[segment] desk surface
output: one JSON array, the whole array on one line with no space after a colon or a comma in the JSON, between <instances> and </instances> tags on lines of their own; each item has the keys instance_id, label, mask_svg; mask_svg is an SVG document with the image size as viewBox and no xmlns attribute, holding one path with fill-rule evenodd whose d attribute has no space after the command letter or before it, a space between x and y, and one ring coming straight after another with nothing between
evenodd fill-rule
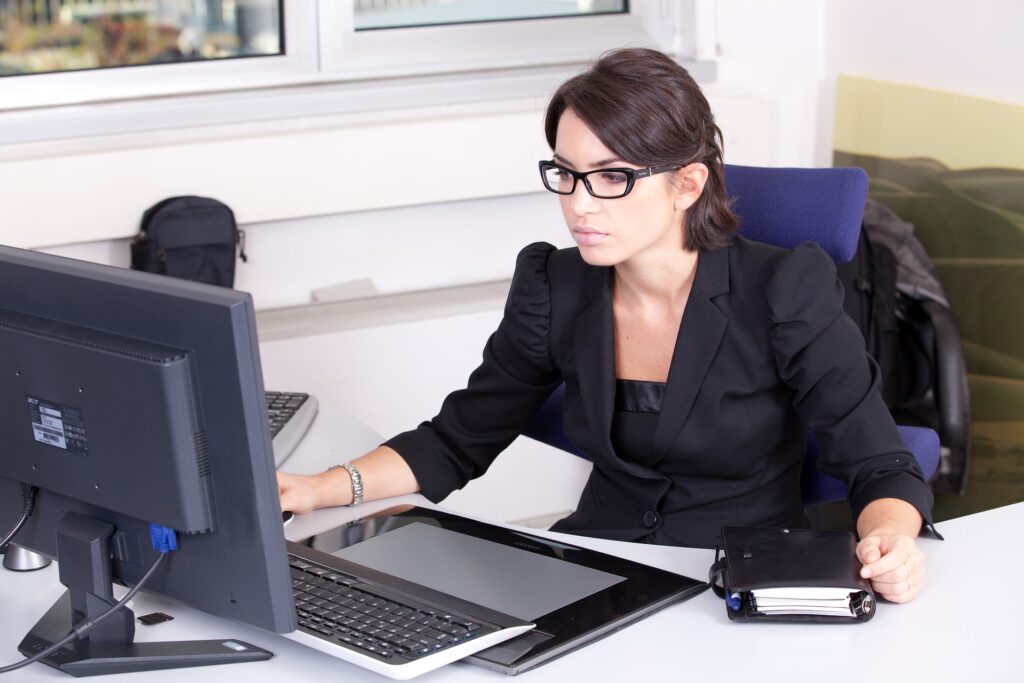
<instances>
[{"instance_id":1,"label":"desk surface","mask_svg":"<svg viewBox=\"0 0 1024 683\"><path fill-rule=\"evenodd\" d=\"M666 609L596 643L522 675L530 682L563 681L586 676L599 680L661 680L680 679L734 681L755 679L769 681L871 681L873 669L885 681L1021 681L1022 675L1015 660L1019 641L1018 620L988 603L993 587L1016 585L1024 558L1021 544L1004 542L1019 537L1024 517L1024 502L942 523L945 543L925 538L920 542L929 559L928 585L918 600L906 605L881 604L874 620L858 625L739 624L728 621L721 601L710 592ZM244 676L249 683L289 681L384 681L378 676L268 632L208 616L157 596L137 597L134 607L137 615L159 610L176 616L174 621L152 627L137 626L139 640L167 640L230 637L245 639L277 653L267 662L96 678L114 681L180 681L184 675L192 683ZM16 644L37 618L61 593L55 566L29 574L0 573L3 646L0 662L17 660ZM696 577L703 576L712 559L712 551L635 544L570 537L571 542ZM417 680L426 681L503 681L503 675L459 662ZM351 513L345 509L315 512L288 529L288 536L300 536L313 527L330 527ZM9 680L25 681L66 680L65 675L38 664L15 673ZM424 503L417 495L402 500Z\"/></svg>"},{"instance_id":2,"label":"desk surface","mask_svg":"<svg viewBox=\"0 0 1024 683\"><path fill-rule=\"evenodd\" d=\"M1020 529L1024 524L1024 503L941 523L946 542L923 538L920 545L929 558L927 585L918 600L906 605L881 604L873 621L856 625L741 624L728 621L722 602L710 591L659 612L604 639L522 675L526 681L609 680L823 681L859 683L929 681L1022 681L1024 676L1015 656L1020 643L1017 618L987 602L996 590L1017 585L1024 560ZM160 610L176 617L173 621L151 627L137 625L138 640L177 640L235 637L276 652L268 662L101 677L96 681L205 683L245 678L248 683L337 680L378 683L386 679L274 634L209 616L163 598L142 593L131 606L138 615ZM290 344L263 356L268 386L313 391L321 400L321 413L309 435L283 469L297 472L314 471L357 455L380 442L377 434L354 419L338 416L339 381L309 373L294 384L280 380L294 377L290 361L301 350ZM63 591L53 565L43 571L21 574L0 570L0 665L19 660L16 644ZM712 551L596 540L544 533L552 537L702 579L712 561ZM296 539L347 521L354 511L344 508L317 512L292 521L285 535ZM418 679L426 682L501 682L508 677L460 662ZM7 676L8 681L59 681L69 677L39 663ZM337 347L335 338L323 337L300 343L304 351L325 353ZM368 513L397 501L370 503L355 511ZM409 496L399 500L427 505L420 496Z\"/></svg>"}]
</instances>

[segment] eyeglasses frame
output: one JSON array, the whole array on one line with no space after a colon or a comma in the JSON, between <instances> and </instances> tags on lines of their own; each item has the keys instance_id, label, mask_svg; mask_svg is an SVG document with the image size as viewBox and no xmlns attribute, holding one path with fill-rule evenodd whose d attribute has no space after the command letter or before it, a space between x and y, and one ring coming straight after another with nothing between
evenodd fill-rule
<instances>
[{"instance_id":1,"label":"eyeglasses frame","mask_svg":"<svg viewBox=\"0 0 1024 683\"><path fill-rule=\"evenodd\" d=\"M625 197L631 192L637 179L643 178L679 169L682 165L651 166L639 169L620 167L602 168L584 172L575 171L558 164L553 160L539 160L538 167L544 187L553 193L566 196L571 195L575 192L578 182L582 180L585 188L591 196L601 199L613 199ZM594 191L587 178L592 173L620 172L626 175L627 183L625 191L621 195L607 196L599 195ZM572 188L567 192L561 192L550 187L546 181L545 169L554 167L569 174L574 178Z\"/></svg>"}]
</instances>

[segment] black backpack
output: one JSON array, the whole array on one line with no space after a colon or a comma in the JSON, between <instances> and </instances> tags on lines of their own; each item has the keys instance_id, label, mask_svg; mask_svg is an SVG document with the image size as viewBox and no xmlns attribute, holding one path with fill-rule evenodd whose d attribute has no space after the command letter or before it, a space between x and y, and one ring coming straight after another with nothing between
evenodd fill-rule
<instances>
[{"instance_id":1,"label":"black backpack","mask_svg":"<svg viewBox=\"0 0 1024 683\"><path fill-rule=\"evenodd\" d=\"M871 239L862 228L855 255L850 262L836 265L839 277L845 289L844 307L847 314L859 327L865 339L867 349L878 365L881 373L883 398L893 413L923 396L934 384L932 369L935 365L933 345L926 343L929 332L921 328L923 313L919 309L918 300L899 291L897 286L898 266L897 258L888 247Z\"/></svg>"},{"instance_id":2,"label":"black backpack","mask_svg":"<svg viewBox=\"0 0 1024 683\"><path fill-rule=\"evenodd\" d=\"M243 261L247 260L244 250L244 232L239 230L233 213L230 208L218 200L196 196L178 196L163 200L146 210L141 221L140 231L131 243L131 268L227 287L233 287L237 253Z\"/></svg>"},{"instance_id":3,"label":"black backpack","mask_svg":"<svg viewBox=\"0 0 1024 683\"><path fill-rule=\"evenodd\" d=\"M845 289L844 309L861 330L868 351L878 364L881 376L883 398L898 424L924 426L937 430L943 449L939 474L932 483L937 491L962 492L966 484L970 445L969 402L958 327L951 310L932 298L906 292L899 285L899 260L891 249L862 228L855 256L850 262L837 264L837 271Z\"/></svg>"}]
</instances>

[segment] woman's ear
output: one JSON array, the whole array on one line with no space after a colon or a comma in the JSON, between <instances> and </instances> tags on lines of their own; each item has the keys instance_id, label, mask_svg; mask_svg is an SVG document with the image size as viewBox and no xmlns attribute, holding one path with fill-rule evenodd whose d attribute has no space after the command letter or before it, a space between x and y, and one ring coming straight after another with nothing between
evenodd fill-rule
<instances>
[{"instance_id":1,"label":"woman's ear","mask_svg":"<svg viewBox=\"0 0 1024 683\"><path fill-rule=\"evenodd\" d=\"M708 169L705 164L697 162L683 167L674 172L675 200L675 209L684 211L696 202L702 192L708 176Z\"/></svg>"}]
</instances>

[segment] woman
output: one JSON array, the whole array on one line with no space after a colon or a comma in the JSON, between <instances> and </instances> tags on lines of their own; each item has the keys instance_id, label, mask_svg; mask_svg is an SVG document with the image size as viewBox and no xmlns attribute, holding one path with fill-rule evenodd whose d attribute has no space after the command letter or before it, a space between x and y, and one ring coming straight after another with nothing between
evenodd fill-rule
<instances>
[{"instance_id":1,"label":"woman","mask_svg":"<svg viewBox=\"0 0 1024 683\"><path fill-rule=\"evenodd\" d=\"M555 525L554 530L625 540L708 547L717 542L721 526L806 526L799 494L799 479L808 425L820 434L825 448L819 466L847 482L859 534L858 554L877 593L893 601L908 601L921 590L925 561L914 540L930 513L931 495L913 458L906 453L879 393L878 372L852 322L842 313L842 295L830 257L810 243L789 251L735 237L736 220L724 195L721 133L698 86L684 69L655 50L627 49L609 53L587 71L562 85L548 106L545 128L554 158L540 163L544 187L558 194L564 218L578 248L557 251L550 244L532 244L520 252L505 313L466 389L450 394L437 417L349 464L309 477L279 474L282 507L296 512L419 491L436 502L480 473L528 424L551 390L565 382L565 434L594 460L594 469L575 512Z\"/></svg>"}]
</instances>

